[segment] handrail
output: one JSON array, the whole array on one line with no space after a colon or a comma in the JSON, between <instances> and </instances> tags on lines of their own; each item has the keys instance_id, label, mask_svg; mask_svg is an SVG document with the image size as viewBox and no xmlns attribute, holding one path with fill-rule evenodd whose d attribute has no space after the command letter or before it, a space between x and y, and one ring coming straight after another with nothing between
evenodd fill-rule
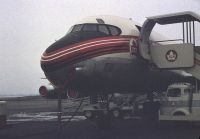
<instances>
[{"instance_id":1,"label":"handrail","mask_svg":"<svg viewBox=\"0 0 200 139\"><path fill-rule=\"evenodd\" d=\"M173 39L171 40L167 40L155 41L151 41L154 42L164 42L177 41L183 41L183 39Z\"/></svg>"}]
</instances>

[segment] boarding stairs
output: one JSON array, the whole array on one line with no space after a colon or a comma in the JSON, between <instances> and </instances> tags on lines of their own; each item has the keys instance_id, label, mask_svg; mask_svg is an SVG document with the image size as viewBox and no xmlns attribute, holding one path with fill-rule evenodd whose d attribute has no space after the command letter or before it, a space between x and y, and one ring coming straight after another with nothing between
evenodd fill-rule
<instances>
[{"instance_id":1,"label":"boarding stairs","mask_svg":"<svg viewBox=\"0 0 200 139\"><path fill-rule=\"evenodd\" d=\"M192 12L182 12L180 13L170 14L158 16L151 17L147 18L142 27L140 33L139 39L137 43L139 47L139 52L141 57L152 65L160 69L165 69L169 70L174 69L178 69L183 70L191 74L196 78L200 80L200 45L199 47L195 45L196 39L196 32L200 34L200 30L197 31L195 28L196 24L200 25L200 16ZM157 41L152 41L150 37L152 30L156 24L156 23L162 25L173 24L182 23L182 31L183 29L181 43L180 42L180 40L175 40ZM167 41L169 41L174 42L167 44L163 44ZM176 41L177 42L178 41L179 43L174 43Z\"/></svg>"}]
</instances>

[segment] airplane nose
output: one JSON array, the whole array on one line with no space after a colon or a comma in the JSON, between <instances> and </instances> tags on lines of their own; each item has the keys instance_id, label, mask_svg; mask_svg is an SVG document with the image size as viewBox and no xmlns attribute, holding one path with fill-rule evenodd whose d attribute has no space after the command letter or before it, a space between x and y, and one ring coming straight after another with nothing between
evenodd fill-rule
<instances>
[{"instance_id":1,"label":"airplane nose","mask_svg":"<svg viewBox=\"0 0 200 139\"><path fill-rule=\"evenodd\" d=\"M62 47L68 46L72 44L77 43L81 41L81 36L77 35L79 34L74 33L70 33L68 34L57 41L48 47L45 52L45 53L49 54L47 53L51 53L58 50L59 49L64 48Z\"/></svg>"},{"instance_id":2,"label":"airplane nose","mask_svg":"<svg viewBox=\"0 0 200 139\"><path fill-rule=\"evenodd\" d=\"M62 56L62 51L66 49L71 47L72 45L77 43L81 41L81 36L75 33L70 33L66 35L57 41L53 43L53 44L49 46L43 54L41 58L41 67L45 73L46 72L52 71L54 70L61 67L62 63L61 61L61 63L55 62L56 63L50 62L60 56ZM63 59L59 59L62 61L63 61Z\"/></svg>"}]
</instances>

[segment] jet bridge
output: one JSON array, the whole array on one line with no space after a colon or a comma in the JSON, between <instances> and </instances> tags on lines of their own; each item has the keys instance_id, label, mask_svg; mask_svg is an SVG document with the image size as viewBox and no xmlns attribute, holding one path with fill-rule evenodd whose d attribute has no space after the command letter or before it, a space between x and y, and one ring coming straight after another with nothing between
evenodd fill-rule
<instances>
[{"instance_id":1,"label":"jet bridge","mask_svg":"<svg viewBox=\"0 0 200 139\"><path fill-rule=\"evenodd\" d=\"M183 12L179 13L157 16L147 18L143 25L141 29L140 35L138 43L139 47L139 51L142 58L148 61L149 61L149 63L154 65L158 68L163 69L182 69L190 73L195 77L200 80L200 47L197 47L195 43L196 41L195 33L196 35L195 25L200 23L200 16L192 12ZM162 25L181 23L182 25L182 36L181 43L177 43L163 44L163 42L169 41L174 42L178 40L155 41L151 41L150 39L150 35L156 23Z\"/></svg>"}]
</instances>

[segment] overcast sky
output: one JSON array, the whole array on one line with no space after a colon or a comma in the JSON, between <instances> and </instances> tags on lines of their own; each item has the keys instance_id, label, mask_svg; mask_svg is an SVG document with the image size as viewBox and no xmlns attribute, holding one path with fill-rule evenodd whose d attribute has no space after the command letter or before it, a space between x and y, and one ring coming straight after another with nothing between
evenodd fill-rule
<instances>
[{"instance_id":1,"label":"overcast sky","mask_svg":"<svg viewBox=\"0 0 200 139\"><path fill-rule=\"evenodd\" d=\"M40 67L40 59L41 55L48 46L56 40L65 35L69 27L73 25L79 19L94 15L115 15L130 18L142 24L147 16L151 16L175 12L186 11L192 11L200 14L200 0L127 0L57 0L0 0L0 52L0 95L11 94L16 94L20 95L23 94L28 95L33 94L37 94L39 86L46 82L40 79L44 75ZM162 29L158 29L158 32L165 34L175 34L171 32L165 33Z\"/></svg>"}]
</instances>

